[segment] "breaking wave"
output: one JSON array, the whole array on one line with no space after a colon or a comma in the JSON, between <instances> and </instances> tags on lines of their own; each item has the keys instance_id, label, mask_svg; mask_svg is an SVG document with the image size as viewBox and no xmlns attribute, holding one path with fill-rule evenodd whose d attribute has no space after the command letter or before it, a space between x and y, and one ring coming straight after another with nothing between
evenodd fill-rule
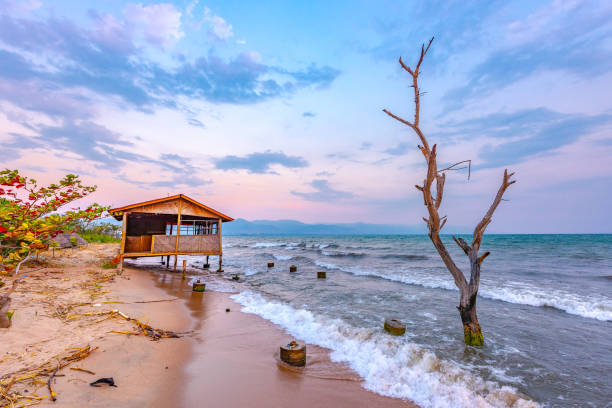
<instances>
[{"instance_id":1,"label":"breaking wave","mask_svg":"<svg viewBox=\"0 0 612 408\"><path fill-rule=\"evenodd\" d=\"M601 297L592 297L576 295L562 290L545 290L540 288L523 285L509 286L513 284L506 282L505 286L489 287L481 284L479 295L486 298L517 304L539 307L550 307L571 314L603 321L612 321L612 300ZM413 285L436 289L457 290L450 277L446 279L431 276L411 274L405 271L396 271L390 270L384 273L357 267L346 267L327 262L315 261L315 265L331 270L338 270L356 275L367 276L374 276Z\"/></svg>"},{"instance_id":2,"label":"breaking wave","mask_svg":"<svg viewBox=\"0 0 612 408\"><path fill-rule=\"evenodd\" d=\"M276 260L283 261L289 260L293 258L293 256L287 255L281 255L273 254L273 256Z\"/></svg>"},{"instance_id":3,"label":"breaking wave","mask_svg":"<svg viewBox=\"0 0 612 408\"><path fill-rule=\"evenodd\" d=\"M293 336L306 342L331 349L331 360L338 362L345 362L364 379L364 387L382 395L412 400L423 408L478 407L502 407L525 408L539 407L538 404L519 395L515 389L507 386L502 386L492 381L486 381L451 362L439 359L431 351L402 339L389 336L378 330L352 327L341 320L317 316L308 311L294 308L285 304L268 301L260 295L247 290L231 297L243 306L242 312L256 314L283 327Z\"/></svg>"}]
</instances>

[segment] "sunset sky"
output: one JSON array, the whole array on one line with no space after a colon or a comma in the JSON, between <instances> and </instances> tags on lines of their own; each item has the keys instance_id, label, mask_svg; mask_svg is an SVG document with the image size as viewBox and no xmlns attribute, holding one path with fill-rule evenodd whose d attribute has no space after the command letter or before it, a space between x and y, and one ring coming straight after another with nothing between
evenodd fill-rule
<instances>
[{"instance_id":1,"label":"sunset sky","mask_svg":"<svg viewBox=\"0 0 612 408\"><path fill-rule=\"evenodd\" d=\"M238 219L293 219L305 222L350 222L418 224L425 212L420 193L413 187L424 179L425 164L417 148L417 138L410 129L383 114L383 107L410 120L414 109L409 77L396 62L399 56L414 66L422 42L436 38L422 68L422 128L432 143L437 143L440 165L472 159L471 180L465 171L449 173L443 213L448 215L448 225L473 227L489 206L506 167L516 172L517 183L510 187L489 232L612 232L612 2L606 1L247 1L182 1L168 2L0 0L0 119L1 167L18 168L27 175L50 183L66 173L78 173L86 183L99 185L91 200L114 206L182 193Z\"/></svg>"}]
</instances>

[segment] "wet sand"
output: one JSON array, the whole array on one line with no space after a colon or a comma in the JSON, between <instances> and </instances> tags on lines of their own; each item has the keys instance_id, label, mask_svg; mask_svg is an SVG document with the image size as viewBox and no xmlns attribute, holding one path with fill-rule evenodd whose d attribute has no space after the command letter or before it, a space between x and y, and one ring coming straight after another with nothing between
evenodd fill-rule
<instances>
[{"instance_id":1,"label":"wet sand","mask_svg":"<svg viewBox=\"0 0 612 408\"><path fill-rule=\"evenodd\" d=\"M85 359L71 365L95 372L95 376L66 368L57 372L66 376L55 381L54 390L58 395L58 400L54 403L47 399L41 406L70 407L175 407L181 385L180 379L183 372L183 363L188 360L192 341L187 337L154 341L144 336L133 336L111 333L106 333L91 343L98 348ZM187 309L181 300L149 303L128 303L130 302L169 298L165 291L153 286L149 272L129 269L124 272L126 279L120 278L111 286L113 298L127 303L112 305L129 316L136 317L156 328L181 332L189 330L192 326ZM103 377L113 377L117 387L91 387L88 383ZM130 330L130 327L118 330Z\"/></svg>"},{"instance_id":2,"label":"wet sand","mask_svg":"<svg viewBox=\"0 0 612 408\"><path fill-rule=\"evenodd\" d=\"M282 363L278 357L280 345L288 343L292 338L279 327L255 315L240 312L240 306L229 298L230 294L210 291L203 293L193 293L188 285L180 280L180 275L155 270L152 274L158 287L166 289L168 295L184 298L194 321L191 353L182 373L180 391L176 392L181 407L352 407L416 407L411 402L385 397L368 391L361 386L362 379L346 365L332 362L329 357L329 350L312 345L307 345L307 367L295 368Z\"/></svg>"},{"instance_id":3,"label":"wet sand","mask_svg":"<svg viewBox=\"0 0 612 408\"><path fill-rule=\"evenodd\" d=\"M0 376L28 367L35 367L68 347L97 347L87 358L69 365L92 371L95 375L66 368L59 370L52 384L58 401L43 399L39 406L73 407L324 407L416 407L407 401L384 397L365 390L361 385L362 379L346 365L330 362L328 349L308 345L307 367L301 368L290 367L278 360L279 346L292 338L279 327L255 315L240 312L240 306L229 298L230 294L210 291L195 294L191 289L191 279L181 280L181 274L158 268L126 267L123 274L99 284L97 299L69 312L78 316L91 310L117 309L156 328L186 333L183 338L154 341L147 336L111 333L112 330L134 331L133 323L118 319L108 319L98 324L96 317L62 321L44 305L76 304L88 296L85 283L96 273L115 273L98 269L100 253L113 252L113 247L93 246L62 258L63 266L28 272L28 276L14 297L13 309L17 310L13 328L0 333L5 355L0 361ZM44 381L20 387L23 395L44 396L49 394ZM113 377L117 387L90 387L89 383L103 377ZM39 299L31 290L41 287L58 295L46 295Z\"/></svg>"}]
</instances>

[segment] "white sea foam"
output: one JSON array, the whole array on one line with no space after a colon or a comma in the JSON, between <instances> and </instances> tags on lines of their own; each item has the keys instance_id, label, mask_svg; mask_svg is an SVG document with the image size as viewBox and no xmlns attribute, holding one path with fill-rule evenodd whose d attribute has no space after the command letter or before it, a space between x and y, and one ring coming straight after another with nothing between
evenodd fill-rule
<instances>
[{"instance_id":1,"label":"white sea foam","mask_svg":"<svg viewBox=\"0 0 612 408\"><path fill-rule=\"evenodd\" d=\"M245 276L249 276L257 274L260 271L258 271L254 268L248 267L244 269Z\"/></svg>"},{"instance_id":2,"label":"white sea foam","mask_svg":"<svg viewBox=\"0 0 612 408\"><path fill-rule=\"evenodd\" d=\"M281 255L273 254L273 256L276 260L283 261L289 260L293 258L293 256L287 255Z\"/></svg>"},{"instance_id":3,"label":"white sea foam","mask_svg":"<svg viewBox=\"0 0 612 408\"><path fill-rule=\"evenodd\" d=\"M257 243L256 243L251 247L256 248L265 248L274 247L287 246L287 244L285 243L279 243L263 242L259 242Z\"/></svg>"},{"instance_id":4,"label":"white sea foam","mask_svg":"<svg viewBox=\"0 0 612 408\"><path fill-rule=\"evenodd\" d=\"M317 266L329 269L333 269L340 270L343 268L341 268L335 264L331 263L324 262L316 260L315 263Z\"/></svg>"},{"instance_id":5,"label":"white sea foam","mask_svg":"<svg viewBox=\"0 0 612 408\"><path fill-rule=\"evenodd\" d=\"M479 295L486 298L512 303L540 307L551 307L572 314L604 321L612 321L612 299L602 297L577 295L561 290L547 290L520 283L504 282L503 286L491 287L481 283ZM347 267L315 260L316 265L329 269L339 270L357 275L368 276L375 276L408 284L437 289L457 290L450 277L446 278L430 276L403 271L389 271L384 273L357 267Z\"/></svg>"},{"instance_id":6,"label":"white sea foam","mask_svg":"<svg viewBox=\"0 0 612 408\"><path fill-rule=\"evenodd\" d=\"M514 389L491 381L486 381L448 361L438 359L435 354L415 344L385 334L379 330L352 327L338 319L331 319L321 316L316 316L311 312L275 302L269 302L260 295L249 291L245 291L231 297L243 306L242 311L259 315L285 328L291 335L308 343L330 348L332 361L348 363L364 380L364 387L374 392L388 396L408 399L425 408L476 407L511 407L518 408L539 407L537 403L520 397Z\"/></svg>"}]
</instances>

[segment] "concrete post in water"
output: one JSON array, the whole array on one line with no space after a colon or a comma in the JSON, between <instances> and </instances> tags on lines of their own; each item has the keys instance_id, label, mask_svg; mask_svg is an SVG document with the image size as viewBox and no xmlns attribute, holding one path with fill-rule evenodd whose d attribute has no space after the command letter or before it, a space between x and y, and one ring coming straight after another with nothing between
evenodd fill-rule
<instances>
[{"instance_id":1,"label":"concrete post in water","mask_svg":"<svg viewBox=\"0 0 612 408\"><path fill-rule=\"evenodd\" d=\"M205 283L201 283L200 280L197 280L197 281L193 283L193 289L191 289L195 292L204 292L206 287Z\"/></svg>"},{"instance_id":2,"label":"concrete post in water","mask_svg":"<svg viewBox=\"0 0 612 408\"><path fill-rule=\"evenodd\" d=\"M326 272L324 271L318 271L317 274L317 278L321 279L325 279L326 277Z\"/></svg>"},{"instance_id":3,"label":"concrete post in water","mask_svg":"<svg viewBox=\"0 0 612 408\"><path fill-rule=\"evenodd\" d=\"M295 272L297 271L297 267L295 265L291 265L289 269L290 272Z\"/></svg>"},{"instance_id":4,"label":"concrete post in water","mask_svg":"<svg viewBox=\"0 0 612 408\"><path fill-rule=\"evenodd\" d=\"M237 281L241 278L238 277L240 276L236 274L237 275L235 275L231 278L236 281Z\"/></svg>"},{"instance_id":5,"label":"concrete post in water","mask_svg":"<svg viewBox=\"0 0 612 408\"><path fill-rule=\"evenodd\" d=\"M186 268L186 261L184 258L182 268L182 280L185 280Z\"/></svg>"},{"instance_id":6,"label":"concrete post in water","mask_svg":"<svg viewBox=\"0 0 612 408\"><path fill-rule=\"evenodd\" d=\"M268 268L270 268L274 267L274 262L268 262L267 265Z\"/></svg>"},{"instance_id":7,"label":"concrete post in water","mask_svg":"<svg viewBox=\"0 0 612 408\"><path fill-rule=\"evenodd\" d=\"M304 343L293 340L289 343L285 345L280 345L280 359L284 362L293 366L303 367L306 363L306 347Z\"/></svg>"},{"instance_id":8,"label":"concrete post in water","mask_svg":"<svg viewBox=\"0 0 612 408\"><path fill-rule=\"evenodd\" d=\"M391 334L399 336L404 334L406 330L406 325L402 322L396 319L386 318L384 324L384 330Z\"/></svg>"}]
</instances>

